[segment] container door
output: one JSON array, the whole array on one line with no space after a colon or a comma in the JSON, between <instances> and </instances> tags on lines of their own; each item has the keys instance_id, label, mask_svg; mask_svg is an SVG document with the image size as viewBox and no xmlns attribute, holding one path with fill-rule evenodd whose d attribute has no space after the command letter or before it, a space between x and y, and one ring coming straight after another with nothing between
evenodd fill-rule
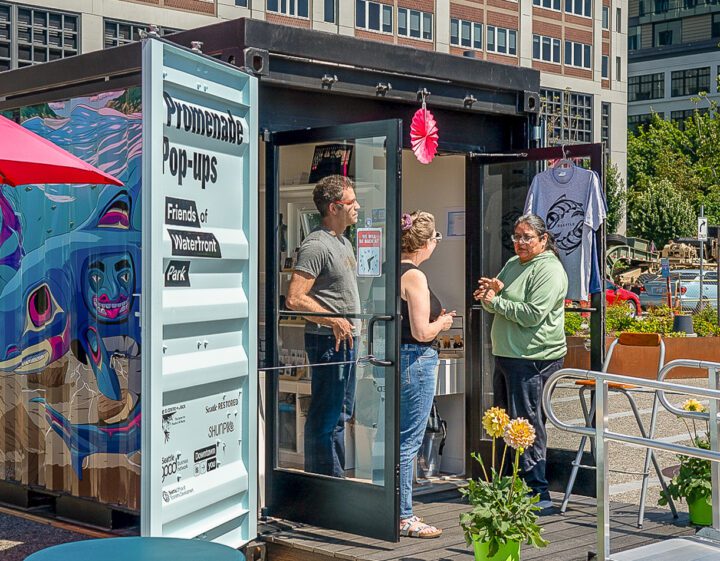
<instances>
[{"instance_id":1,"label":"container door","mask_svg":"<svg viewBox=\"0 0 720 561\"><path fill-rule=\"evenodd\" d=\"M392 120L272 134L267 139L267 219L268 239L264 285L266 292L266 455L266 502L269 515L387 540L398 540L399 501L398 488L399 457L398 440L399 298L398 294L401 121ZM359 207L357 223L344 232L353 246L353 266L360 302L355 314L336 315L356 324L357 339L353 349L341 349L330 365L321 365L323 338L311 315L290 311L284 303L299 248L304 238L320 225L321 217L313 202L313 188L323 176L338 174L352 178Z\"/></svg>"},{"instance_id":2,"label":"container door","mask_svg":"<svg viewBox=\"0 0 720 561\"><path fill-rule=\"evenodd\" d=\"M152 38L143 44L143 165L142 300L143 388L141 529L143 535L194 538L214 541L238 547L256 536L257 314L257 81L231 65Z\"/></svg>"}]
</instances>

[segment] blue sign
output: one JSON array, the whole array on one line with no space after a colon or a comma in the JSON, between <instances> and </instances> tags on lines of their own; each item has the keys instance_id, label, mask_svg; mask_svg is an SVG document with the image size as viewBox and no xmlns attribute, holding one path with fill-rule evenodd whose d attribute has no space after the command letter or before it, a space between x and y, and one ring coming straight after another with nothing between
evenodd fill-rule
<instances>
[{"instance_id":1,"label":"blue sign","mask_svg":"<svg viewBox=\"0 0 720 561\"><path fill-rule=\"evenodd\" d=\"M669 278L670 276L670 268L669 259L665 258L661 258L661 276L664 278Z\"/></svg>"}]
</instances>

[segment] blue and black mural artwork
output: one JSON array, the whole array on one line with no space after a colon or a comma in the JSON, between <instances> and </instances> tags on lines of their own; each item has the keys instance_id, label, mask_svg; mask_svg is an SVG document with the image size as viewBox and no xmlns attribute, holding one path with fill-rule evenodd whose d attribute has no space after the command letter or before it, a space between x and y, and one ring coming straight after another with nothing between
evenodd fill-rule
<instances>
[{"instance_id":1,"label":"blue and black mural artwork","mask_svg":"<svg viewBox=\"0 0 720 561\"><path fill-rule=\"evenodd\" d=\"M56 185L0 186L0 389L0 430L13 433L12 443L0 448L0 478L19 480L17 464L27 462L27 455L38 458L37 481L22 481L92 496L136 508L140 497L118 496L139 486L140 438L140 372L141 190L141 155L142 121L139 88L135 88L20 109L20 124L121 180L125 187L89 185ZM120 469L125 482L122 493L112 491L113 483L101 481L103 469L116 481ZM79 485L71 480L86 481L91 472L93 485ZM69 471L62 478L55 477L58 467Z\"/></svg>"}]
</instances>

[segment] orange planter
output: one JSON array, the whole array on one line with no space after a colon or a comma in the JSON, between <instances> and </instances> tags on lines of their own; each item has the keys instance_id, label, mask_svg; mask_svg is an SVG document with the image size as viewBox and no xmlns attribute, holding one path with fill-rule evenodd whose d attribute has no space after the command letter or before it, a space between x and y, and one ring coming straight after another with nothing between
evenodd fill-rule
<instances>
[{"instance_id":1,"label":"orange planter","mask_svg":"<svg viewBox=\"0 0 720 561\"><path fill-rule=\"evenodd\" d=\"M657 374L657 362L658 352L656 348L646 347L627 347L617 346L614 351L612 360L608 370L613 373L649 379L655 379ZM677 338L663 338L666 349L665 363L677 359L689 359L720 362L720 337L685 337ZM590 352L585 349L583 337L567 337L568 353L563 367L569 368L590 369ZM679 368L672 371L667 379L682 379L707 377L706 370L687 368ZM613 342L613 337L606 337L606 348Z\"/></svg>"}]
</instances>

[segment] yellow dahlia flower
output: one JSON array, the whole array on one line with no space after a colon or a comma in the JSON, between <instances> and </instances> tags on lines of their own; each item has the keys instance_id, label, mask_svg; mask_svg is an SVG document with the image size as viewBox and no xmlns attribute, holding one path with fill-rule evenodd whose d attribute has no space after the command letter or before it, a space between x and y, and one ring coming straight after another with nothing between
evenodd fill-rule
<instances>
[{"instance_id":1,"label":"yellow dahlia flower","mask_svg":"<svg viewBox=\"0 0 720 561\"><path fill-rule=\"evenodd\" d=\"M695 412L704 412L706 411L705 407L697 400L692 398L685 401L682 405L682 409L686 411Z\"/></svg>"},{"instance_id":2,"label":"yellow dahlia flower","mask_svg":"<svg viewBox=\"0 0 720 561\"><path fill-rule=\"evenodd\" d=\"M509 422L505 429L504 438L505 443L514 449L520 449L524 450L531 446L534 442L536 437L535 430L527 419L520 417Z\"/></svg>"},{"instance_id":3,"label":"yellow dahlia flower","mask_svg":"<svg viewBox=\"0 0 720 561\"><path fill-rule=\"evenodd\" d=\"M510 421L510 418L503 408L493 407L488 409L483 416L482 425L491 438L498 438L503 436L506 427Z\"/></svg>"}]
</instances>

